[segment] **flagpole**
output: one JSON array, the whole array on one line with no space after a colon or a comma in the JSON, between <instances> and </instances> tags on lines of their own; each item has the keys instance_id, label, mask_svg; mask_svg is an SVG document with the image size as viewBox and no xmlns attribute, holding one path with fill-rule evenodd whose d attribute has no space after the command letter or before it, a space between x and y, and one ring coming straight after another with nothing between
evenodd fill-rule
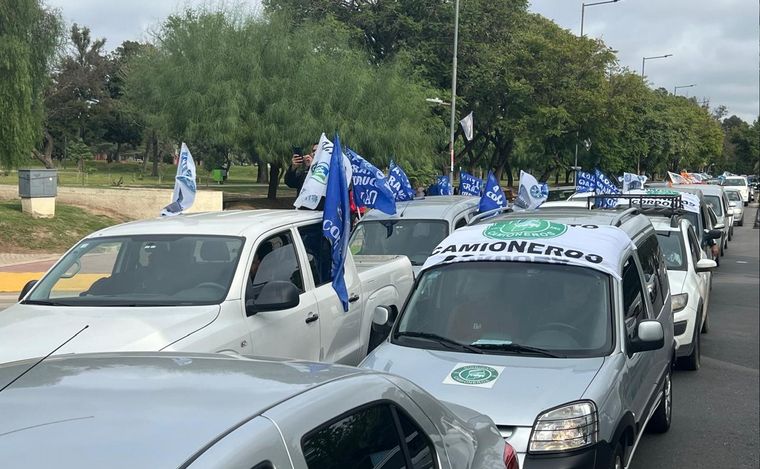
<instances>
[{"instance_id":1,"label":"flagpole","mask_svg":"<svg viewBox=\"0 0 760 469\"><path fill-rule=\"evenodd\" d=\"M455 0L455 18L454 41L453 63L452 80L451 120L450 125L450 169L453 184L454 166L454 142L455 132L456 110L456 97L457 75L457 61L458 39L459 6L459 0Z\"/></svg>"}]
</instances>

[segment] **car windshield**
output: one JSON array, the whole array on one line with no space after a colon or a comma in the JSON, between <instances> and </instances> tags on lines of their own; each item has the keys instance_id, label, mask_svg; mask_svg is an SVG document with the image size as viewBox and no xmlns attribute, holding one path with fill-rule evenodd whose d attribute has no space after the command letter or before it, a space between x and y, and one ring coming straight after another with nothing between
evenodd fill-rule
<instances>
[{"instance_id":1,"label":"car windshield","mask_svg":"<svg viewBox=\"0 0 760 469\"><path fill-rule=\"evenodd\" d=\"M740 178L726 178L725 180L724 178L722 185L725 186L746 186L747 184L744 179Z\"/></svg>"},{"instance_id":2,"label":"car windshield","mask_svg":"<svg viewBox=\"0 0 760 469\"><path fill-rule=\"evenodd\" d=\"M483 353L523 353L529 349L538 350L564 357L580 357L601 356L608 352L612 342L610 287L609 277L602 272L581 267L544 263L498 262L471 261L440 266L424 272L412 294L393 335L393 343L417 347L450 349L458 347L463 351L475 349ZM444 340L421 340L421 336L433 337Z\"/></svg>"},{"instance_id":3,"label":"car windshield","mask_svg":"<svg viewBox=\"0 0 760 469\"><path fill-rule=\"evenodd\" d=\"M448 234L448 223L441 220L395 220L381 220L363 221L358 224L352 236L350 243L351 252L355 255L404 255L408 257L413 265L419 266L423 264L432 251Z\"/></svg>"},{"instance_id":4,"label":"car windshield","mask_svg":"<svg viewBox=\"0 0 760 469\"><path fill-rule=\"evenodd\" d=\"M659 244L666 261L667 269L672 270L686 270L686 263L685 252L682 235L680 231L658 231L657 234Z\"/></svg>"},{"instance_id":5,"label":"car windshield","mask_svg":"<svg viewBox=\"0 0 760 469\"><path fill-rule=\"evenodd\" d=\"M218 304L226 297L240 254L243 238L222 236L143 235L139 236L109 237L84 240L62 258L33 291L24 303L70 306L180 306L210 304Z\"/></svg>"},{"instance_id":6,"label":"car windshield","mask_svg":"<svg viewBox=\"0 0 760 469\"><path fill-rule=\"evenodd\" d=\"M705 201L713 210L718 217L723 216L723 211L720 196L713 196L709 195L705 197Z\"/></svg>"},{"instance_id":7,"label":"car windshield","mask_svg":"<svg viewBox=\"0 0 760 469\"><path fill-rule=\"evenodd\" d=\"M742 201L741 195L738 191L734 190L727 190L726 192L727 196L730 201Z\"/></svg>"}]
</instances>

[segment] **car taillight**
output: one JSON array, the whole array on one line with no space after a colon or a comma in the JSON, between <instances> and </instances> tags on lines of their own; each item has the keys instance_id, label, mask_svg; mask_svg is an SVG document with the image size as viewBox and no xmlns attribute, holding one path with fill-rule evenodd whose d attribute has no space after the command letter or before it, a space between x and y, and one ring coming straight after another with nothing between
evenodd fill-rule
<instances>
[{"instance_id":1,"label":"car taillight","mask_svg":"<svg viewBox=\"0 0 760 469\"><path fill-rule=\"evenodd\" d=\"M519 462L516 453L514 449L509 443L505 442L504 459L505 469L519 469Z\"/></svg>"}]
</instances>

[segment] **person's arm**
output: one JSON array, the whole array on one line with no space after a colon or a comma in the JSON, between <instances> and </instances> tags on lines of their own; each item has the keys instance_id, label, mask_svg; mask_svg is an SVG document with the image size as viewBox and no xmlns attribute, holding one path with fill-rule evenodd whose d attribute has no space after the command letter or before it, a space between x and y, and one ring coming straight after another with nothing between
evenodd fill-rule
<instances>
[{"instance_id":1,"label":"person's arm","mask_svg":"<svg viewBox=\"0 0 760 469\"><path fill-rule=\"evenodd\" d=\"M294 189L299 189L302 183L299 172L298 168L291 165L287 170L284 177L284 181L287 186Z\"/></svg>"}]
</instances>

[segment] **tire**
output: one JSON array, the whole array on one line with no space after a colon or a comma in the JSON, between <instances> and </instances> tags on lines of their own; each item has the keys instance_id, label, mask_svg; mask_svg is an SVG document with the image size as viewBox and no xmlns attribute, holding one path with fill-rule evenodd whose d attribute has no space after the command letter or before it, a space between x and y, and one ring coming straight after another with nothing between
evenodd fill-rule
<instances>
[{"instance_id":1,"label":"tire","mask_svg":"<svg viewBox=\"0 0 760 469\"><path fill-rule=\"evenodd\" d=\"M618 442L613 453L612 459L610 463L610 469L624 469L624 451L622 443Z\"/></svg>"},{"instance_id":2,"label":"tire","mask_svg":"<svg viewBox=\"0 0 760 469\"><path fill-rule=\"evenodd\" d=\"M647 430L654 433L664 433L668 431L671 425L672 417L672 373L670 369L668 369L665 380L663 391L663 397L648 424Z\"/></svg>"},{"instance_id":3,"label":"tire","mask_svg":"<svg viewBox=\"0 0 760 469\"><path fill-rule=\"evenodd\" d=\"M721 244L719 256L722 257L724 256L724 245L723 241L720 242L723 244Z\"/></svg>"},{"instance_id":4,"label":"tire","mask_svg":"<svg viewBox=\"0 0 760 469\"><path fill-rule=\"evenodd\" d=\"M739 226L743 226L743 218L736 224Z\"/></svg>"},{"instance_id":5,"label":"tire","mask_svg":"<svg viewBox=\"0 0 760 469\"><path fill-rule=\"evenodd\" d=\"M697 371L701 366L701 353L700 332L695 325L692 341L693 346L692 353L688 356L679 358L679 362L680 368L691 371ZM699 324L701 317L698 316L696 324Z\"/></svg>"}]
</instances>

